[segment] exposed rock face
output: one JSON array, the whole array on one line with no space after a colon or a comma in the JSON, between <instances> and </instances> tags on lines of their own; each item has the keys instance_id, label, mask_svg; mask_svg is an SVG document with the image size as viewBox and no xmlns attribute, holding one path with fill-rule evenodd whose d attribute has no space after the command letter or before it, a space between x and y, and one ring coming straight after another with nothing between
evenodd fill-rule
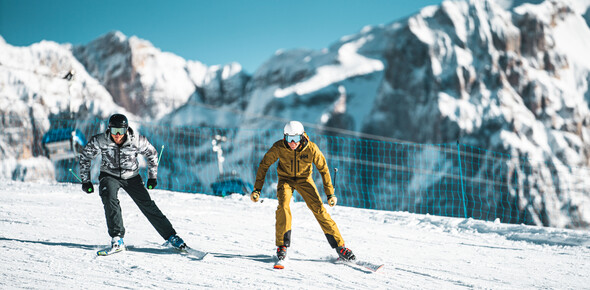
<instances>
[{"instance_id":1,"label":"exposed rock face","mask_svg":"<svg viewBox=\"0 0 590 290\"><path fill-rule=\"evenodd\" d=\"M590 220L590 185L583 174L572 174L573 168L588 167L590 160L590 122L588 81L590 77L589 40L587 1L509 1L445 1L439 6L426 7L417 14L390 24L364 28L357 34L343 37L330 47L319 51L297 49L277 52L250 77L237 63L208 67L197 61L187 61L170 53L162 52L147 41L113 31L86 45L74 47L45 42L26 48L16 48L0 41L0 64L21 69L0 70L0 100L5 107L2 122L11 134L1 134L0 157L5 160L39 155L39 138L49 127L48 117L70 112L77 118L104 118L114 111L128 111L134 119L164 126L187 126L237 128L232 144L227 145L228 166L238 163L245 176L253 176L256 165L251 153L261 151L279 137L268 133L252 142L256 130L280 130L286 121L295 119L304 122L307 131L335 136L369 136L427 144L465 144L465 148L479 148L471 168L459 168L454 158L423 164L437 178L425 179L416 172L410 172L401 180L391 173L384 173L375 181L352 165L340 174L343 182L371 183L371 189L380 190L377 197L363 196L365 203L354 205L377 208L402 194L409 200L393 209L400 210L429 205L436 201L424 192L432 192L450 176L460 176L463 170L473 175L464 190L484 199L486 210L495 211L507 204L515 205L511 216L526 217L529 223L562 227L586 227ZM160 172L168 180L179 168L199 177L215 166L214 162L195 164L186 157L195 152L200 156L210 155L210 144L204 142L168 149L175 160ZM79 72L74 83L53 77L48 81L43 75L59 76L73 68ZM14 160L3 163L3 176L9 176L18 163ZM410 168L407 160L392 158L387 165ZM327 144L334 155L342 152L344 144ZM428 150L418 149L415 154L432 159ZM378 149L396 155L403 154L394 148ZM179 138L190 137L190 132L179 132ZM342 195L355 195L351 190L343 189ZM360 163L372 162L367 156ZM470 203L480 202L468 197ZM211 136L198 136L204 140Z\"/></svg>"},{"instance_id":2,"label":"exposed rock face","mask_svg":"<svg viewBox=\"0 0 590 290\"><path fill-rule=\"evenodd\" d=\"M113 97L116 104L141 117L152 119L158 119L187 103L188 99L194 94L198 94L201 102L212 105L219 105L223 103L231 103L243 96L246 83L249 78L243 71L239 64L232 64L221 67L215 66L209 68L199 62L187 61L171 53L163 52L156 48L149 42L133 36L128 38L120 32L111 32L95 40L87 45L75 47L73 52L90 74L101 82Z\"/></svg>"},{"instance_id":3,"label":"exposed rock face","mask_svg":"<svg viewBox=\"0 0 590 290\"><path fill-rule=\"evenodd\" d=\"M45 41L26 47L15 47L5 43L0 37L0 109L2 133L0 137L0 158L2 165L0 169L0 177L9 178L23 175L14 173L16 167L26 163L20 160L43 155L41 141L43 134L53 126L49 119L57 120L65 118L75 118L104 117L111 113L114 106L112 98L104 88L98 82L88 75L83 67L72 54L69 45L60 45L54 42ZM71 81L64 79L68 72L75 72ZM27 163L27 167L31 168L32 163ZM80 128L84 128L84 124L80 124Z\"/></svg>"},{"instance_id":4,"label":"exposed rock face","mask_svg":"<svg viewBox=\"0 0 590 290\"><path fill-rule=\"evenodd\" d=\"M254 115L271 115L285 119L296 118L309 124L329 125L363 133L420 143L464 143L491 151L508 153L515 160L505 163L504 169L490 162L494 154L483 151L473 176L512 176L517 184L505 184L499 188L480 184L472 185L483 189L479 195L500 190L507 195L502 197L491 197L486 201L495 209L508 202L518 204L513 215L520 215L537 224L573 227L588 225L589 192L572 188L572 184L587 184L582 176L574 176L562 166L588 167L590 147L588 141L588 80L590 64L579 52L590 49L582 40L590 36L587 23L579 16L588 14L560 1L538 1L535 5L518 3L506 10L492 1L444 1L440 7L425 8L418 14L389 25L365 28L359 34L345 37L329 49L321 52L300 50L280 52L255 73L249 110ZM250 119L247 123L264 128L280 128L280 122ZM340 98L339 87L346 91L347 108L343 111L335 111ZM432 202L428 197L418 197L408 203L423 206ZM395 182L385 180L380 186L395 188ZM355 70L346 65L352 58L357 60ZM368 65L371 60L380 61L382 66ZM422 189L436 186L423 181ZM340 176L355 176L355 169ZM585 200L572 207L571 200ZM394 189L400 194L413 195ZM366 71L359 67L372 67ZM371 104L368 110L363 104ZM563 216L576 217L567 220ZM417 174L412 180L421 178Z\"/></svg>"}]
</instances>

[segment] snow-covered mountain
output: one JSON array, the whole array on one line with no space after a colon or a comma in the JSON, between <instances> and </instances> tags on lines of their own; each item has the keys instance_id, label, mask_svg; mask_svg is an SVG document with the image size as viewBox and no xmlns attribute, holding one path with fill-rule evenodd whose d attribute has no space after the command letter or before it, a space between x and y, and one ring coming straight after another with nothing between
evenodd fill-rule
<instances>
[{"instance_id":1,"label":"snow-covered mountain","mask_svg":"<svg viewBox=\"0 0 590 290\"><path fill-rule=\"evenodd\" d=\"M8 44L0 36L0 111L2 126L0 137L0 177L11 178L28 169L28 177L22 177L28 180L32 175L36 178L54 176L53 167L47 158L42 157L41 138L52 126L50 119L57 120L76 116L82 120L92 118L106 118L112 113L125 110L116 105L110 95L101 84L87 73L83 65L73 56L70 45L62 45L48 41L42 41L27 47L15 47ZM69 72L74 72L73 81L63 79ZM79 127L85 129L85 122L80 122Z\"/></svg>"},{"instance_id":2,"label":"snow-covered mountain","mask_svg":"<svg viewBox=\"0 0 590 290\"><path fill-rule=\"evenodd\" d=\"M490 150L482 159L493 158L493 152L505 152L513 157L511 176L519 180L514 185L505 184L503 190L519 201L519 206L524 214L531 215L537 224L560 226L587 225L590 218L590 196L584 170L579 167L588 167L590 148L588 94L590 59L585 52L590 49L590 31L584 17L588 5L579 2L561 1L546 1L535 3L505 2L503 7L492 1L445 1L439 6L426 7L414 16L385 25L364 28L356 35L346 36L324 51L280 51L256 72L253 79L244 123L257 128L278 128L279 124L257 116L271 116L304 121L308 126L323 125L375 135L421 143L462 143ZM497 170L497 164L483 164L474 175L487 176ZM501 206L502 198L487 199L492 208ZM490 192L494 192L496 184L476 184ZM341 178L354 177L356 168L352 167ZM429 204L430 200L417 197L415 203ZM533 173L525 172L526 167L535 169Z\"/></svg>"},{"instance_id":3,"label":"snow-covered mountain","mask_svg":"<svg viewBox=\"0 0 590 290\"><path fill-rule=\"evenodd\" d=\"M73 48L73 52L77 59L85 66L86 70L106 88L117 104L142 118L153 119L158 119L187 103L191 97L198 102L216 106L226 103L238 102L243 95L245 85L249 77L243 72L241 66L236 63L229 64L225 66L216 66L208 67L197 61L187 61L176 55L167 52L163 52L156 48L148 41L140 39L134 36L128 37L117 31L108 33L86 45Z\"/></svg>"},{"instance_id":4,"label":"snow-covered mountain","mask_svg":"<svg viewBox=\"0 0 590 290\"><path fill-rule=\"evenodd\" d=\"M48 125L27 124L40 122L69 108L76 118L105 117L119 106L132 114L132 119L169 126L190 126L239 128L234 137L238 146L228 148L228 160L244 164L253 150L281 136L271 136L256 143L248 142L256 132L248 129L280 129L285 121L295 119L302 121L310 131L329 135L378 136L387 140L401 140L420 143L460 143L484 149L483 161L498 152L512 155L508 179L516 181L502 185L500 191L519 201L519 213L531 216L536 224L561 227L587 226L590 222L590 185L583 174L590 161L590 118L588 85L590 66L589 1L447 0L439 6L424 7L418 14L387 24L365 27L359 33L343 37L328 48L319 51L302 49L278 51L251 76L245 73L237 63L208 67L197 61L188 61L154 47L148 41L111 32L86 45L74 47L44 41L29 47L14 47L0 41L0 102L6 103L4 114L19 124L4 123L7 132L23 124L28 140L9 134L0 134L3 158L1 176L12 177L17 159L35 155L16 152L35 145ZM183 152L168 152L178 158L172 163L189 171L210 170L215 164L195 164L181 158ZM484 176L497 170L497 164L483 163L474 175ZM78 82L68 83L59 76L74 68ZM486 201L491 208L499 206L506 197L489 197ZM495 192L495 184L478 184L484 191ZM251 177L256 166L247 165L243 175ZM381 185L394 187L395 180L379 180ZM340 177L354 176L354 166ZM428 199L415 198L414 203L430 203ZM522 168L535 168L532 173Z\"/></svg>"}]
</instances>

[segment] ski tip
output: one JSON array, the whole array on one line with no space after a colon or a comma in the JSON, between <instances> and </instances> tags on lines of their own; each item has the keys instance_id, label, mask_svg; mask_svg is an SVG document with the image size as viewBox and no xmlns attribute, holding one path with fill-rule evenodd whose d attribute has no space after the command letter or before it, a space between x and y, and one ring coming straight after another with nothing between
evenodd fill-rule
<instances>
[{"instance_id":1,"label":"ski tip","mask_svg":"<svg viewBox=\"0 0 590 290\"><path fill-rule=\"evenodd\" d=\"M274 265L274 269L284 269L284 264L282 264L286 261L282 260L277 260Z\"/></svg>"},{"instance_id":2,"label":"ski tip","mask_svg":"<svg viewBox=\"0 0 590 290\"><path fill-rule=\"evenodd\" d=\"M123 249L117 249L119 250L112 251L109 249L105 249L97 251L97 256L107 256L124 251L127 249L125 248L121 248Z\"/></svg>"}]
</instances>

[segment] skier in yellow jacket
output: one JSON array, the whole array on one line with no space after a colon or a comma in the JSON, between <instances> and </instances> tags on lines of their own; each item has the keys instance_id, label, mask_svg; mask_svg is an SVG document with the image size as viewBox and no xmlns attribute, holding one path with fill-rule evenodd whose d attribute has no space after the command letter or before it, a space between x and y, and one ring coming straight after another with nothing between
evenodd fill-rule
<instances>
[{"instance_id":1,"label":"skier in yellow jacket","mask_svg":"<svg viewBox=\"0 0 590 290\"><path fill-rule=\"evenodd\" d=\"M278 178L277 192L278 206L276 213L276 236L277 256L280 261L285 259L291 238L291 224L292 218L290 208L290 202L294 189L298 192L314 215L326 236L331 247L335 248L340 258L346 260L354 260L355 256L350 249L346 248L342 237L336 224L327 212L312 178L312 163L315 165L322 177L325 192L330 206L335 206L337 202L328 167L324 156L316 144L310 141L301 123L297 121L291 121L284 126L284 138L274 143L265 155L260 163L257 173L253 191L251 195L251 201L258 202L267 171L272 164L279 160L277 168Z\"/></svg>"}]
</instances>

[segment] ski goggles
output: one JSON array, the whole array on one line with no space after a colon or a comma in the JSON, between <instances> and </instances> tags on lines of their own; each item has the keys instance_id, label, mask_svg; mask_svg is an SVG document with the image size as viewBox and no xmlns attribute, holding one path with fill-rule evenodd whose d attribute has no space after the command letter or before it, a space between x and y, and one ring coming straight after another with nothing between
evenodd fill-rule
<instances>
[{"instance_id":1,"label":"ski goggles","mask_svg":"<svg viewBox=\"0 0 590 290\"><path fill-rule=\"evenodd\" d=\"M289 143L293 142L297 143L301 141L301 135L285 135L284 139Z\"/></svg>"},{"instance_id":2,"label":"ski goggles","mask_svg":"<svg viewBox=\"0 0 590 290\"><path fill-rule=\"evenodd\" d=\"M122 128L110 127L109 130L110 128L110 133L113 135L118 135L116 134L123 135L126 133L127 129L128 128Z\"/></svg>"}]
</instances>

